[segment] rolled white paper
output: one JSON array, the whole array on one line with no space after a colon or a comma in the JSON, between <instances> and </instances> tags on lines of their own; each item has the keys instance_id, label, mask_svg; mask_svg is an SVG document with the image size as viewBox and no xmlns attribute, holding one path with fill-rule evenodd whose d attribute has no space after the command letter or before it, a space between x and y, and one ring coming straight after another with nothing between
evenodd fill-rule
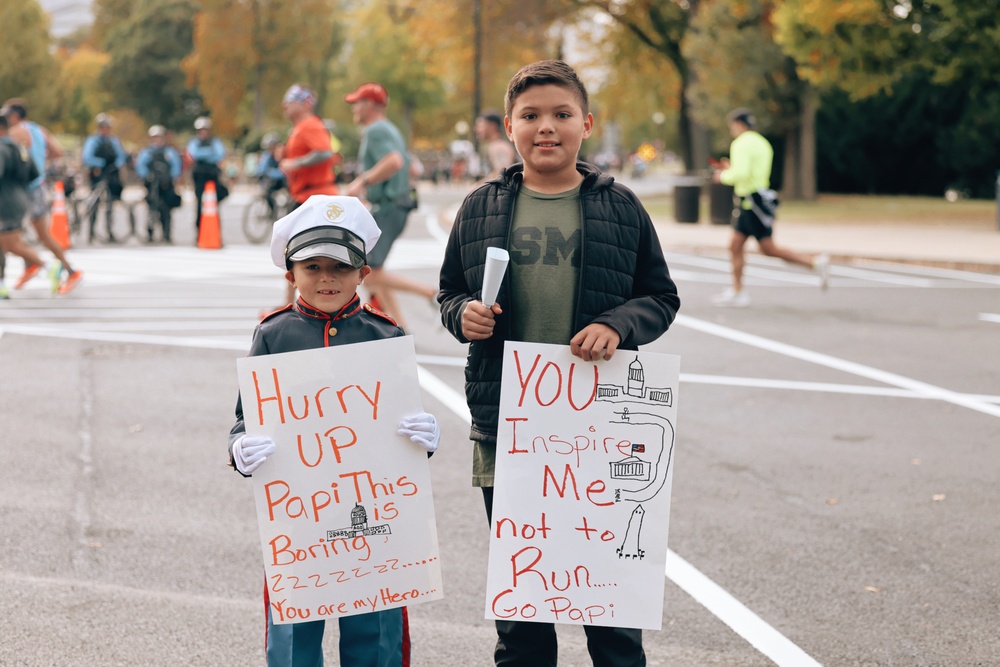
<instances>
[{"instance_id":1,"label":"rolled white paper","mask_svg":"<svg viewBox=\"0 0 1000 667\"><path fill-rule=\"evenodd\" d=\"M504 249L497 247L488 247L482 291L482 301L487 307L491 307L495 302L509 259L509 253Z\"/></svg>"}]
</instances>

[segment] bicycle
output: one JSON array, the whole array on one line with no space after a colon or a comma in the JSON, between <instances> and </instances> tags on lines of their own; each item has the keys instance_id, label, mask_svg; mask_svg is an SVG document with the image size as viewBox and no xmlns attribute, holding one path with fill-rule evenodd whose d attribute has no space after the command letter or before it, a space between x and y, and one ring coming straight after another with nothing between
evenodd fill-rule
<instances>
[{"instance_id":1,"label":"bicycle","mask_svg":"<svg viewBox=\"0 0 1000 667\"><path fill-rule=\"evenodd\" d=\"M146 204L146 221L147 243L153 243L157 226L161 231L161 240L166 243L172 243L171 237L172 215L173 209L181 205L181 197L171 188L162 188L153 181L146 181L146 195L144 200Z\"/></svg>"},{"instance_id":2,"label":"bicycle","mask_svg":"<svg viewBox=\"0 0 1000 667\"><path fill-rule=\"evenodd\" d=\"M275 221L292 211L295 204L286 188L271 189L264 183L261 192L250 203L245 209L242 224L244 234L249 242L257 244L263 243L270 239L273 225Z\"/></svg>"},{"instance_id":3,"label":"bicycle","mask_svg":"<svg viewBox=\"0 0 1000 667\"><path fill-rule=\"evenodd\" d=\"M112 243L122 242L130 236L136 236L136 225L134 208L132 204L119 200L126 212L124 217L114 215L114 201L111 197L110 189L106 179L101 178L93 186L88 194L81 198L77 190L67 201L67 206L71 235L81 236L85 221L87 221L87 243L93 243L95 239L98 210L103 207L108 237L106 241Z\"/></svg>"}]
</instances>

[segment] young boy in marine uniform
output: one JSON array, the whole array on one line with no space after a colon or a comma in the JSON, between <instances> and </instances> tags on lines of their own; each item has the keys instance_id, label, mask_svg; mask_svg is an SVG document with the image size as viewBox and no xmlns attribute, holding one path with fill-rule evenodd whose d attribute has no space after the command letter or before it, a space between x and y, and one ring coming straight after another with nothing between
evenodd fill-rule
<instances>
[{"instance_id":1,"label":"young boy in marine uniform","mask_svg":"<svg viewBox=\"0 0 1000 667\"><path fill-rule=\"evenodd\" d=\"M249 354L255 356L377 340L405 335L402 329L387 315L361 302L356 290L371 271L366 258L381 234L372 216L356 197L314 195L296 210L274 223L270 254L275 265L286 270L285 278L299 291L298 300L265 317L255 329ZM340 664L355 667L397 667L409 665L409 639L405 607L340 618ZM273 623L265 587L265 605L267 609L266 654L268 667L323 667L322 642L325 620L281 625ZM230 465L247 478L275 451L276 445L270 437L246 435L242 403L237 401L236 420L229 437ZM429 452L436 450L441 432L434 417L426 412L402 419L398 432Z\"/></svg>"}]
</instances>

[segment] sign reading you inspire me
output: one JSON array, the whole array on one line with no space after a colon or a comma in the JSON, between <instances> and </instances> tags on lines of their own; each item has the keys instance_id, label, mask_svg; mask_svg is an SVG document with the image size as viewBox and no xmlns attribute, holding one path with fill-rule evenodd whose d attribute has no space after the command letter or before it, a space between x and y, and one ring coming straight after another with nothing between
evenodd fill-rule
<instances>
[{"instance_id":1,"label":"sign reading you inspire me","mask_svg":"<svg viewBox=\"0 0 1000 667\"><path fill-rule=\"evenodd\" d=\"M247 433L272 436L278 450L252 476L269 599L274 623L289 623L359 614L443 598L441 573L427 452L396 433L401 418L422 412L412 336L379 341L239 359L237 363Z\"/></svg>"},{"instance_id":2,"label":"sign reading you inspire me","mask_svg":"<svg viewBox=\"0 0 1000 667\"><path fill-rule=\"evenodd\" d=\"M486 601L486 618L653 629L661 629L679 374L678 356L618 350L611 361L585 362L571 355L567 346L507 342L505 349Z\"/></svg>"}]
</instances>

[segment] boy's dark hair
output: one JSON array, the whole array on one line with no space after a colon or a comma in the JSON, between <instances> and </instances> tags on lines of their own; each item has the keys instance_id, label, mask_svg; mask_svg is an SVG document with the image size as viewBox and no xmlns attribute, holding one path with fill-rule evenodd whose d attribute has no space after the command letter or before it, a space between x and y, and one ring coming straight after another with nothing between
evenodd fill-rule
<instances>
[{"instance_id":1,"label":"boy's dark hair","mask_svg":"<svg viewBox=\"0 0 1000 667\"><path fill-rule=\"evenodd\" d=\"M0 129L6 130L9 129L9 121L5 115L0 114Z\"/></svg>"},{"instance_id":2,"label":"boy's dark hair","mask_svg":"<svg viewBox=\"0 0 1000 667\"><path fill-rule=\"evenodd\" d=\"M509 117L517 97L530 87L538 85L552 84L564 87L578 94L582 109L585 115L589 113L589 98L585 87L573 68L563 61L559 60L543 60L522 67L509 82L505 97L505 112Z\"/></svg>"}]
</instances>

